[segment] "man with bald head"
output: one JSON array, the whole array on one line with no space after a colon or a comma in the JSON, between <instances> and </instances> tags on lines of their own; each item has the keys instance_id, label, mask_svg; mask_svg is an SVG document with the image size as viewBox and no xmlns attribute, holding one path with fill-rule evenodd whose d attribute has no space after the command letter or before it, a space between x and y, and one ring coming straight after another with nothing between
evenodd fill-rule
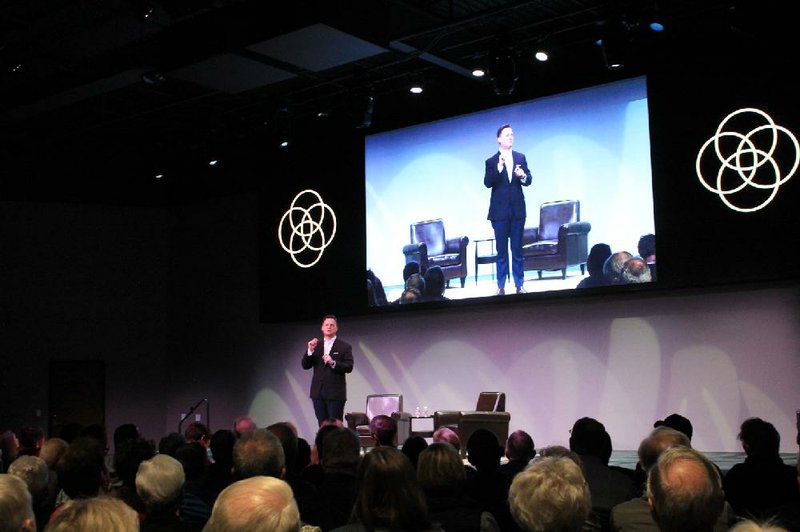
<instances>
[{"instance_id":1,"label":"man with bald head","mask_svg":"<svg viewBox=\"0 0 800 532\"><path fill-rule=\"evenodd\" d=\"M650 471L647 484L648 502L654 519L660 532L712 532L718 519L724 508L724 498L720 475L712 463L703 454L684 446L676 446L667 449L661 453L656 464Z\"/></svg>"}]
</instances>

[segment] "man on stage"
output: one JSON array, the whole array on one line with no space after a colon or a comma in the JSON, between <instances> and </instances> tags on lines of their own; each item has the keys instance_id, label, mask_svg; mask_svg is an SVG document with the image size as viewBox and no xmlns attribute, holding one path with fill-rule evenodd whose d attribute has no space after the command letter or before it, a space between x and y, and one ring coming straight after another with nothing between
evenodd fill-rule
<instances>
[{"instance_id":1,"label":"man on stage","mask_svg":"<svg viewBox=\"0 0 800 532\"><path fill-rule=\"evenodd\" d=\"M353 370L354 363L351 345L337 338L338 324L336 317L332 315L326 315L323 320L321 328L323 335L322 343L316 337L308 341L307 350L302 359L302 369L313 369L313 374L310 391L310 396L313 402L315 414L319 424L328 419L336 419L343 420L346 397L346 380L345 375Z\"/></svg>"},{"instance_id":2,"label":"man on stage","mask_svg":"<svg viewBox=\"0 0 800 532\"><path fill-rule=\"evenodd\" d=\"M524 154L512 150L514 134L510 124L505 124L497 130L498 152L486 160L485 167L484 185L492 189L488 217L494 230L497 249L497 280L498 286L497 295L505 294L505 284L509 270L509 243L511 251L511 270L517 293L524 293L524 260L522 256L522 244L526 212L526 207L522 187L531 185L531 174Z\"/></svg>"}]
</instances>

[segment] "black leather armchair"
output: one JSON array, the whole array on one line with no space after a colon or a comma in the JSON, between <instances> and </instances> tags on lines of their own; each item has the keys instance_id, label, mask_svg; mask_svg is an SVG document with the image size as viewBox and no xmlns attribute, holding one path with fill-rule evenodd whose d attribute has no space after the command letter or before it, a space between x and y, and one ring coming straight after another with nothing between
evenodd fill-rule
<instances>
[{"instance_id":1,"label":"black leather armchair","mask_svg":"<svg viewBox=\"0 0 800 532\"><path fill-rule=\"evenodd\" d=\"M446 239L443 219L436 219L413 223L410 227L410 239L411 243L403 247L406 263L415 261L419 263L422 275L430 266L438 266L442 269L448 288L450 279L459 278L463 289L467 275L467 246L470 239L466 236L462 236Z\"/></svg>"},{"instance_id":2,"label":"black leather armchair","mask_svg":"<svg viewBox=\"0 0 800 532\"><path fill-rule=\"evenodd\" d=\"M488 429L496 435L500 443L504 446L508 436L510 420L510 413L505 411L505 405L506 397L504 392L480 392L475 411L452 411L440 410L434 412L434 430L443 427L451 428L458 434L461 445L462 456L466 453L466 446L469 436L479 428Z\"/></svg>"},{"instance_id":3,"label":"black leather armchair","mask_svg":"<svg viewBox=\"0 0 800 532\"><path fill-rule=\"evenodd\" d=\"M408 438L410 413L403 412L403 394L372 394L367 396L365 412L349 412L344 415L347 426L358 434L362 448L373 447L375 443L372 438L369 423L374 416L385 415L392 417L397 422L398 430L395 444L400 444Z\"/></svg>"},{"instance_id":4,"label":"black leather armchair","mask_svg":"<svg viewBox=\"0 0 800 532\"><path fill-rule=\"evenodd\" d=\"M584 275L589 248L588 243L588 234L591 229L591 223L580 221L580 200L561 200L541 204L540 210L539 227L524 228L523 241L524 270L537 270L539 279L543 278L541 273L546 270L560 270L562 279L566 279L566 271L569 266L578 265Z\"/></svg>"}]
</instances>

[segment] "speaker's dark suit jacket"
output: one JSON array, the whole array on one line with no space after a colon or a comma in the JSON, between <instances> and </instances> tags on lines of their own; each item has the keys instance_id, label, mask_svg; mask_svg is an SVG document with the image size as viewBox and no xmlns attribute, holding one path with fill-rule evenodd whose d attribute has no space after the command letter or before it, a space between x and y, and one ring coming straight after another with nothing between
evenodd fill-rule
<instances>
[{"instance_id":1,"label":"speaker's dark suit jacket","mask_svg":"<svg viewBox=\"0 0 800 532\"><path fill-rule=\"evenodd\" d=\"M313 399L321 399L346 401L347 397L345 375L353 370L354 363L351 345L341 340L337 337L332 346L330 355L336 363L335 368L323 363L322 357L324 352L324 343L321 339L310 357L305 351L302 358L302 369L313 369L313 374L309 396Z\"/></svg>"},{"instance_id":2,"label":"speaker's dark suit jacket","mask_svg":"<svg viewBox=\"0 0 800 532\"><path fill-rule=\"evenodd\" d=\"M526 219L526 209L522 186L528 186L532 183L531 173L528 167L525 155L519 152L512 151L513 164L511 168L512 176L515 165L519 165L528 177L524 184L515 175L509 183L508 172L504 169L499 173L497 169L500 154L499 151L485 161L485 167L484 186L492 189L491 193L489 210L487 219L494 220Z\"/></svg>"}]
</instances>

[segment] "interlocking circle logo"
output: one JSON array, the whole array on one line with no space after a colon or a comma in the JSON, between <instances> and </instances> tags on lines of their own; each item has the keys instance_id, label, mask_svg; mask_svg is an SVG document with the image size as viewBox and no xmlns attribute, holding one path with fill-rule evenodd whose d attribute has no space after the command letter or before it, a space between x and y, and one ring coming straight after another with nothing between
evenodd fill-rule
<instances>
[{"instance_id":1,"label":"interlocking circle logo","mask_svg":"<svg viewBox=\"0 0 800 532\"><path fill-rule=\"evenodd\" d=\"M743 108L729 114L719 125L714 136L707 140L699 151L696 162L696 171L701 184L710 191L716 193L730 209L740 212L752 212L762 209L774 199L780 187L794 175L800 162L800 147L797 139L791 131L775 123L766 112L753 108ZM719 164L715 178L711 175L707 178L702 171ZM708 154L712 146L718 160L712 163L706 161L712 157ZM735 130L743 126L752 128L744 133ZM733 196L741 192L736 205L733 201Z\"/></svg>"},{"instance_id":2,"label":"interlocking circle logo","mask_svg":"<svg viewBox=\"0 0 800 532\"><path fill-rule=\"evenodd\" d=\"M336 220L335 213L329 205L325 204L321 197L316 191L308 189L302 191L296 195L287 211L283 215L278 226L278 235L280 243L283 248L297 265L303 268L309 268L313 266L320 260L325 249L332 241L336 232Z\"/></svg>"}]
</instances>

